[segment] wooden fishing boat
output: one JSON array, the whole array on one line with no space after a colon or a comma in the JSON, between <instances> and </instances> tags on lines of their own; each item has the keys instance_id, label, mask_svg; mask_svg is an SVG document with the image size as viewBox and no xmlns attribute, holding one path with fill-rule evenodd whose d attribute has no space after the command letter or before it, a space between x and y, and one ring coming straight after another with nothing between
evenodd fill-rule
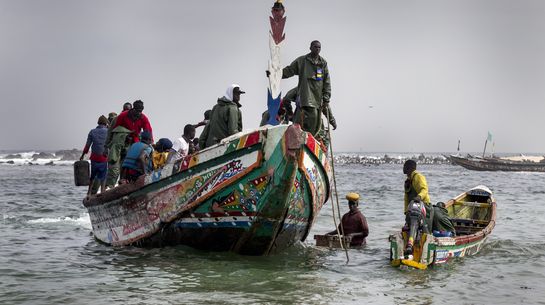
<instances>
[{"instance_id":1,"label":"wooden fishing boat","mask_svg":"<svg viewBox=\"0 0 545 305\"><path fill-rule=\"evenodd\" d=\"M537 162L529 160L516 160L503 158L479 157L470 156L464 157L456 155L450 155L448 158L452 164L459 165L470 170L485 171L518 171L541 172L545 172L545 159L543 158Z\"/></svg>"},{"instance_id":2,"label":"wooden fishing boat","mask_svg":"<svg viewBox=\"0 0 545 305\"><path fill-rule=\"evenodd\" d=\"M453 258L474 255L482 248L484 242L495 226L496 216L496 203L491 191L485 186L478 186L444 203L456 231L456 235L452 237L441 237L419 232L414 244L413 253L409 257L405 253L405 249L408 239L408 232L403 230L396 234L390 235L390 261L393 266L405 265L425 270L430 265L445 263Z\"/></svg>"},{"instance_id":3,"label":"wooden fishing boat","mask_svg":"<svg viewBox=\"0 0 545 305\"><path fill-rule=\"evenodd\" d=\"M104 243L115 246L135 245L152 247L181 244L204 250L227 251L252 255L262 255L282 250L306 238L321 208L329 198L330 182L330 165L327 156L312 135L301 130L299 125L267 126L249 132L236 134L175 164L169 164L132 184L121 185L84 201L84 205L88 210L95 238Z\"/></svg>"}]
</instances>

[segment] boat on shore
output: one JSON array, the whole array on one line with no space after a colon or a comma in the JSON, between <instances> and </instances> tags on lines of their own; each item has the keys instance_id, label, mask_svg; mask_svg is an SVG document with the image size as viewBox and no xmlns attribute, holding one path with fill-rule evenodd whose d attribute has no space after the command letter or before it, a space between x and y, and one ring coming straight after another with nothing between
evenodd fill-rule
<instances>
[{"instance_id":1,"label":"boat on shore","mask_svg":"<svg viewBox=\"0 0 545 305\"><path fill-rule=\"evenodd\" d=\"M455 236L436 236L424 233L420 231L416 237L411 256L405 253L409 233L405 230L389 236L390 246L390 261L392 266L399 266L404 265L425 270L428 266L445 263L454 258L473 255L479 252L488 236L494 228L496 220L496 203L491 191L485 186L478 186L461 194L445 203L445 207L456 231Z\"/></svg>"},{"instance_id":2,"label":"boat on shore","mask_svg":"<svg viewBox=\"0 0 545 305\"><path fill-rule=\"evenodd\" d=\"M451 155L448 157L452 164L459 165L469 170L486 171L518 171L541 172L545 172L545 158L541 157L537 158L508 158L486 157L478 157L469 155L465 157L457 155Z\"/></svg>"},{"instance_id":3,"label":"boat on shore","mask_svg":"<svg viewBox=\"0 0 545 305\"><path fill-rule=\"evenodd\" d=\"M158 247L170 245L186 245L199 249L217 251L231 251L242 254L263 255L283 250L297 242L305 240L320 210L329 198L330 184L330 162L321 146L310 133L302 131L298 125L268 125L255 130L236 134L223 140L219 143L142 177L134 183L121 185L85 200L84 205L88 210L95 238L103 243L114 246L129 246Z\"/></svg>"}]
</instances>

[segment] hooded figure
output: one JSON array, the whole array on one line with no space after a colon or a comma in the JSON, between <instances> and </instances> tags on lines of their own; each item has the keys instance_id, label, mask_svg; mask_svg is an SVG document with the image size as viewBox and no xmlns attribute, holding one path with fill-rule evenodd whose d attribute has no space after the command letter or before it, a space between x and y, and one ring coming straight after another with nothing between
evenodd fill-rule
<instances>
[{"instance_id":1,"label":"hooded figure","mask_svg":"<svg viewBox=\"0 0 545 305\"><path fill-rule=\"evenodd\" d=\"M240 86L236 84L233 84L228 87L224 96L218 99L210 115L210 120L205 127L199 139L199 147L203 148L211 146L218 143L223 139L237 133L242 131L242 114L240 110L241 104L239 103L240 99L240 95L246 93L240 90Z\"/></svg>"}]
</instances>

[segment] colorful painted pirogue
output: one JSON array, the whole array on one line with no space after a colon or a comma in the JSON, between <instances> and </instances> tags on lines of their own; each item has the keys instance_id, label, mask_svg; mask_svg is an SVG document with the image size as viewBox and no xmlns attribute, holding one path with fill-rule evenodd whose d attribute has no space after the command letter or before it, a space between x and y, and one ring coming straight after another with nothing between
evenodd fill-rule
<instances>
[{"instance_id":1,"label":"colorful painted pirogue","mask_svg":"<svg viewBox=\"0 0 545 305\"><path fill-rule=\"evenodd\" d=\"M327 157L321 147L310 134L301 130L298 125L280 125L260 128L254 131L235 135L216 145L195 154L176 164L171 164L160 170L144 177L133 184L121 185L83 202L89 212L95 238L103 242L115 246L133 245L156 246L183 244L201 249L221 251L232 251L243 254L261 255L280 250L305 239L322 206L329 197L329 179L330 165Z\"/></svg>"},{"instance_id":2,"label":"colorful painted pirogue","mask_svg":"<svg viewBox=\"0 0 545 305\"><path fill-rule=\"evenodd\" d=\"M421 269L425 269L430 265L445 263L452 258L472 255L477 253L481 248L484 242L495 226L496 214L496 203L490 190L485 186L478 186L448 201L445 206L456 230L456 237L437 237L420 232L420 237L416 239L412 256L406 259L404 253L408 232L401 232L390 236L390 259L393 266L405 265Z\"/></svg>"}]
</instances>

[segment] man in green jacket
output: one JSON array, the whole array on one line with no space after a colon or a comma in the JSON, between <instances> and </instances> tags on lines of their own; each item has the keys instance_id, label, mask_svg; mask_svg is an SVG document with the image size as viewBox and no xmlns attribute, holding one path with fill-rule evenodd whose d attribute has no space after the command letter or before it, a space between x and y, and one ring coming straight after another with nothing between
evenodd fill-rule
<instances>
[{"instance_id":1,"label":"man in green jacket","mask_svg":"<svg viewBox=\"0 0 545 305\"><path fill-rule=\"evenodd\" d=\"M316 136L322 128L321 119L322 108L327 109L325 113L330 112L329 103L331 95L331 88L330 77L327 62L324 58L319 55L321 50L321 43L316 40L311 42L310 47L310 53L299 57L288 66L283 69L283 74L282 78L289 78L295 75L299 75L298 88L299 108L295 115L294 122L301 124L302 128ZM336 122L330 120L334 128L336 128Z\"/></svg>"},{"instance_id":2,"label":"man in green jacket","mask_svg":"<svg viewBox=\"0 0 545 305\"><path fill-rule=\"evenodd\" d=\"M118 126L110 131L110 141L105 145L109 152L108 155L108 170L106 182L106 188L112 188L116 186L119 177L121 165L126 154L128 150L132 143L132 138L130 135L132 131L122 126Z\"/></svg>"},{"instance_id":3,"label":"man in green jacket","mask_svg":"<svg viewBox=\"0 0 545 305\"><path fill-rule=\"evenodd\" d=\"M237 133L242 131L242 114L240 110L241 104L239 103L240 99L240 95L246 93L240 90L240 86L236 84L233 84L228 87L226 93L223 97L219 98L210 115L210 121L206 124L205 128L199 138L199 147L202 149L218 143L223 139Z\"/></svg>"}]
</instances>

